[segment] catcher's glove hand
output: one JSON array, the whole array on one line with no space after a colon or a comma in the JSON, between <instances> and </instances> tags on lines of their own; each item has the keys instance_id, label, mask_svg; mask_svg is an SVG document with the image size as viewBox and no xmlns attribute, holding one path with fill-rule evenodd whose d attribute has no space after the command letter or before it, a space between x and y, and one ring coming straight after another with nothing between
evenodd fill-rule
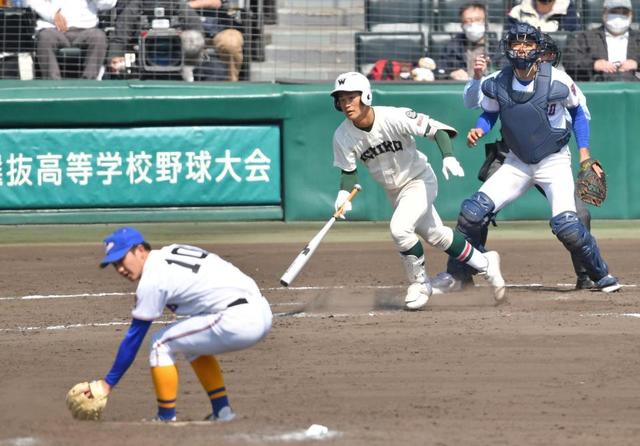
<instances>
[{"instance_id":1,"label":"catcher's glove hand","mask_svg":"<svg viewBox=\"0 0 640 446\"><path fill-rule=\"evenodd\" d=\"M66 399L66 404L74 418L80 420L99 420L106 405L108 398L108 394L103 380L79 383L72 387L67 394Z\"/></svg>"},{"instance_id":2,"label":"catcher's glove hand","mask_svg":"<svg viewBox=\"0 0 640 446\"><path fill-rule=\"evenodd\" d=\"M607 189L605 173L600 162L592 158L588 158L580 163L580 170L577 177L576 189L580 199L586 203L596 206L601 206L607 195Z\"/></svg>"}]
</instances>

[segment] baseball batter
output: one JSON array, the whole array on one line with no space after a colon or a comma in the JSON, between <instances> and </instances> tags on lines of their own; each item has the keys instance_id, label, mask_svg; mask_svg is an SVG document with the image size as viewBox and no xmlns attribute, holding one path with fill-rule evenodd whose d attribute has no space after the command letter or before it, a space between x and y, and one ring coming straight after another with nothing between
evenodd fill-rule
<instances>
[{"instance_id":1,"label":"baseball batter","mask_svg":"<svg viewBox=\"0 0 640 446\"><path fill-rule=\"evenodd\" d=\"M443 174L447 180L449 175L464 176L464 171L454 156L451 138L457 134L456 130L423 114L407 108L372 106L372 92L368 79L360 73L348 72L338 76L331 94L336 109L343 112L346 118L333 134L334 165L341 170L340 190L335 202L336 210L344 203L349 192L357 182L357 160L365 165L373 177L385 190L394 209L390 224L391 235L400 255L410 283L405 299L405 309L416 310L425 306L432 292L431 286L425 268L424 251L418 235L431 245L442 250L484 274L491 285L496 302L503 301L505 293L505 284L501 274L498 253L494 251L483 253L475 249L462 235L443 225L433 203L437 195L437 179L426 155L417 149L415 135L435 140L443 156ZM345 211L351 210L351 202L346 202Z\"/></svg>"},{"instance_id":2,"label":"baseball batter","mask_svg":"<svg viewBox=\"0 0 640 446\"><path fill-rule=\"evenodd\" d=\"M190 363L210 400L212 412L206 419L214 421L230 421L235 415L229 404L222 372L215 355L251 347L263 338L271 328L272 316L268 302L261 294L256 283L232 264L214 254L193 246L174 244L153 251L139 231L124 226L105 238L105 255L101 263L102 268L112 263L117 272L131 281L138 282L130 327L121 344L112 367L102 382L107 393L117 384L132 363L153 320L161 316L165 308L179 316L177 321L159 330L152 336L149 359L158 407L156 421L175 421L178 384L177 356L183 355Z\"/></svg>"},{"instance_id":3,"label":"baseball batter","mask_svg":"<svg viewBox=\"0 0 640 446\"><path fill-rule=\"evenodd\" d=\"M535 185L542 189L551 207L550 225L554 234L584 267L597 288L605 292L612 292L621 289L617 279L611 275L594 238L577 216L574 194L574 182L571 167L571 155L567 144L571 136L565 113L569 113L579 149L581 162L589 158L589 122L585 109L580 102L585 100L579 89L568 75L547 63L539 63L543 40L540 31L527 24L519 23L511 26L503 41L503 48L510 65L482 82L483 97L481 104L483 111L476 124L468 133L467 140L470 147L475 146L478 140L492 128L500 117L503 139L510 150L505 156L504 163L481 187L472 197L463 201L458 220L458 229L477 246L482 246L482 231L497 212Z\"/></svg>"},{"instance_id":4,"label":"baseball batter","mask_svg":"<svg viewBox=\"0 0 640 446\"><path fill-rule=\"evenodd\" d=\"M438 274L432 279L433 293L438 294L460 290L473 285L473 271L450 258L447 267L447 272ZM464 88L463 99L465 107L471 109L480 108L484 96L480 87L486 78L487 61L484 55L479 55L474 62L474 77L468 81ZM478 174L479 180L484 181L498 169L504 161L504 157L508 150L503 140L499 140L486 146L487 157ZM543 33L540 58L540 63L549 62L555 67L559 65L561 54L555 41L547 34ZM595 284L578 258L572 253L571 258L577 278L575 287L579 290L596 288ZM574 195L577 215L589 232L591 227L591 214L585 203L580 199L576 191ZM581 91L577 88L579 102L587 119L590 120L590 115L585 98ZM488 233L489 221L485 221L480 245L485 247ZM565 118L571 122L571 114L565 109ZM540 187L536 186L543 196L544 192ZM495 72L491 76L495 76L499 72Z\"/></svg>"}]
</instances>

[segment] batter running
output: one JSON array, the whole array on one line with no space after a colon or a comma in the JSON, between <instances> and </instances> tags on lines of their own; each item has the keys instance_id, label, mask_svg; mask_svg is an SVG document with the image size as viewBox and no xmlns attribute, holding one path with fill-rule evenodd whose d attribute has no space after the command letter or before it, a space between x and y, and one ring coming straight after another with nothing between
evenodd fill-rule
<instances>
[{"instance_id":1,"label":"batter running","mask_svg":"<svg viewBox=\"0 0 640 446\"><path fill-rule=\"evenodd\" d=\"M102 268L112 263L117 272L131 281L138 282L135 305L132 311L133 320L121 344L111 370L101 382L107 393L117 384L133 361L153 320L161 316L165 307L182 318L154 333L151 342L150 357L151 375L155 389L158 407L156 421L175 421L178 383L177 355L182 355L188 360L209 398L213 412L205 419L213 421L229 421L235 417L229 403L221 369L214 355L251 347L263 338L271 328L272 316L269 304L261 294L255 282L233 265L214 254L193 246L173 244L154 251L138 231L124 226L105 238L106 254L101 263Z\"/></svg>"},{"instance_id":2,"label":"batter running","mask_svg":"<svg viewBox=\"0 0 640 446\"><path fill-rule=\"evenodd\" d=\"M604 292L613 292L621 288L616 278L609 274L608 267L601 255L595 239L577 216L570 151L567 145L571 135L565 115L568 111L576 138L581 162L589 158L589 120L581 101L584 97L575 83L566 73L541 60L543 39L539 30L527 24L519 23L510 27L502 42L504 52L511 65L483 81L481 89L484 95L481 104L483 111L476 124L468 133L467 140L470 147L475 146L480 138L487 133L500 117L503 139L510 150L505 156L504 163L481 187L473 196L463 201L457 227L476 246L482 247L482 231L496 213L534 186L540 186L551 207L551 230L583 267L598 289Z\"/></svg>"},{"instance_id":3,"label":"batter running","mask_svg":"<svg viewBox=\"0 0 640 446\"><path fill-rule=\"evenodd\" d=\"M400 255L410 284L405 298L405 309L416 310L425 306L432 292L431 285L425 269L424 251L418 235L428 243L476 269L484 275L492 287L496 303L503 301L505 294L505 283L501 275L499 254L494 251L483 253L473 248L463 235L443 225L434 205L437 194L437 178L426 156L416 148L415 136L422 136L436 141L443 158L443 174L447 180L449 175L464 176L464 171L454 156L451 138L457 134L456 130L423 114L407 108L372 106L372 93L368 79L360 73L349 72L338 75L332 93L335 109L343 112L346 118L335 132L333 139L334 165L341 170L340 190L335 202L336 210L342 205L354 185L358 183L357 172L357 159L365 165L375 180L383 186L394 208L390 224L391 235ZM352 210L351 202L346 202L346 211Z\"/></svg>"}]
</instances>

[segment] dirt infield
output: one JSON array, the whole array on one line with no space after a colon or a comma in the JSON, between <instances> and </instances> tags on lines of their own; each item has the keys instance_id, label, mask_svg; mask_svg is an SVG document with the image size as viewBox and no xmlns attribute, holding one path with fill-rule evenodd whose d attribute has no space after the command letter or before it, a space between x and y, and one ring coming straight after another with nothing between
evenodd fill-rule
<instances>
[{"instance_id":1,"label":"dirt infield","mask_svg":"<svg viewBox=\"0 0 640 446\"><path fill-rule=\"evenodd\" d=\"M225 257L255 278L277 314L271 334L255 348L220 356L231 401L239 417L225 426L192 422L170 426L140 422L156 413L145 348L112 395L103 422L73 422L63 403L66 390L79 380L99 378L108 370L129 321L134 286L110 271L96 268L102 250L97 244L0 246L0 337L2 341L0 445L156 445L329 444L352 445L636 445L640 443L640 273L637 266L640 240L604 239L599 242L613 273L627 286L615 295L571 289L574 281L568 254L552 237L533 241L498 240L492 245L503 254L503 273L509 284L507 304L496 308L482 279L471 292L432 297L426 311L411 313L400 310L404 284L400 261L389 242L325 243L290 289L282 289L277 280L301 247L299 243L203 246ZM181 381L177 414L182 421L202 420L210 406L188 364L180 363ZM313 423L329 427L329 439L302 441L300 434ZM444 269L445 255L428 249L429 273Z\"/></svg>"}]
</instances>

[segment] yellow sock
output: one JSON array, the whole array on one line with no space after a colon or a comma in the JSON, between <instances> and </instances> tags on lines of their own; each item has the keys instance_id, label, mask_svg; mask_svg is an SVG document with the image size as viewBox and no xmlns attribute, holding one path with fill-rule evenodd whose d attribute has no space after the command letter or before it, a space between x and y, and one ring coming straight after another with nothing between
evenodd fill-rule
<instances>
[{"instance_id":1,"label":"yellow sock","mask_svg":"<svg viewBox=\"0 0 640 446\"><path fill-rule=\"evenodd\" d=\"M152 367L151 370L151 374L156 394L159 411L159 413L167 414L171 412L175 415L176 404L178 388L178 371L175 365L168 366Z\"/></svg>"},{"instance_id":2,"label":"yellow sock","mask_svg":"<svg viewBox=\"0 0 640 446\"><path fill-rule=\"evenodd\" d=\"M214 415L217 416L219 410L224 407L229 405L223 375L217 359L213 356L207 355L201 356L191 362L192 367L204 389L207 393L211 402Z\"/></svg>"}]
</instances>

